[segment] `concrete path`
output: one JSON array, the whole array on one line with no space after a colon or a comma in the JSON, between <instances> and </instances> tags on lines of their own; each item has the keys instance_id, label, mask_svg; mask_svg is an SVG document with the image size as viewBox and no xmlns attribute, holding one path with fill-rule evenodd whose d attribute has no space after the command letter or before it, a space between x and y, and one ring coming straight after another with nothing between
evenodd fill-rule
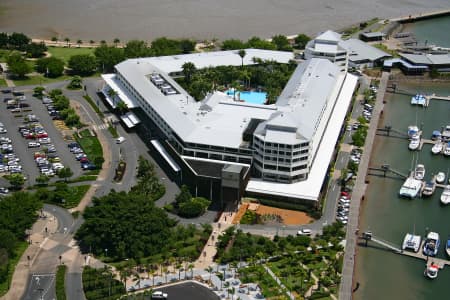
<instances>
[{"instance_id":1,"label":"concrete path","mask_svg":"<svg viewBox=\"0 0 450 300\"><path fill-rule=\"evenodd\" d=\"M342 274L342 278L339 293L339 299L343 300L352 299L353 274L354 270L354 258L356 255L357 237L361 201L363 200L367 185L366 184L366 179L370 158L379 120L383 106L383 102L389 75L387 72L383 72L381 78L375 105L372 116L364 147L365 150L362 155L358 170L358 174L352 195L349 218L347 226L346 238L346 242Z\"/></svg>"},{"instance_id":2,"label":"concrete path","mask_svg":"<svg viewBox=\"0 0 450 300\"><path fill-rule=\"evenodd\" d=\"M291 300L295 300L295 298L293 294L289 290L281 281L273 272L270 268L265 265L262 265L263 267L266 271L275 281L288 295L288 296Z\"/></svg>"},{"instance_id":3,"label":"concrete path","mask_svg":"<svg viewBox=\"0 0 450 300\"><path fill-rule=\"evenodd\" d=\"M58 222L56 218L48 212L44 212L33 226L31 230L29 239L30 245L25 251L21 257L14 271L9 291L4 296L0 298L2 300L16 300L21 298L25 291L27 286L30 270L33 266L37 257L45 246L48 241L49 236L53 235L57 230L58 226Z\"/></svg>"}]
</instances>

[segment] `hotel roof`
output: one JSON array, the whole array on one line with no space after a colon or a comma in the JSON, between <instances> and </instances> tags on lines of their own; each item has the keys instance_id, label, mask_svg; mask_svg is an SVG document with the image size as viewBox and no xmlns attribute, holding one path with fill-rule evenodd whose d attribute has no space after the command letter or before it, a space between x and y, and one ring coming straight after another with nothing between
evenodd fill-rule
<instances>
[{"instance_id":1,"label":"hotel roof","mask_svg":"<svg viewBox=\"0 0 450 300\"><path fill-rule=\"evenodd\" d=\"M366 60L373 61L385 57L392 57L391 55L383 51L364 42L358 39L349 39L343 41L339 43L343 48L347 49L350 61L362 61Z\"/></svg>"}]
</instances>

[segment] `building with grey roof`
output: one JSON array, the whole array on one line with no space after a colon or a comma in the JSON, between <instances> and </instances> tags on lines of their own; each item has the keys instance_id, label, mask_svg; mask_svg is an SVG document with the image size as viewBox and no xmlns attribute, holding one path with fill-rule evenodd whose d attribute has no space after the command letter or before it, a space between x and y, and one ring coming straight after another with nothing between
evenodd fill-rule
<instances>
[{"instance_id":1,"label":"building with grey roof","mask_svg":"<svg viewBox=\"0 0 450 300\"><path fill-rule=\"evenodd\" d=\"M308 181L310 173L315 165L320 166L325 159L329 165L331 157L319 155L320 151L324 144L336 143L338 135L334 134L324 142L323 138L325 133L330 127L339 128L344 120L332 121L332 116L338 102L345 98L339 109L346 111L356 82L355 77L345 72L329 61L315 58L307 61L298 66L275 104L271 105L253 104L234 100L222 92L214 92L201 101L195 101L168 73L176 72L180 66L173 66L173 58L130 59L116 65L116 74L110 74L104 77L106 83L104 95L109 88L119 89L118 98L125 97L132 107L140 108L156 125L171 149L179 157L178 162L187 163L195 159L207 163L226 162L227 166L223 169L224 174L234 169L228 165L241 165L252 166L252 176L266 182L289 184ZM240 66L242 59L234 52L232 57L226 50L229 60L221 60L222 52L199 56L193 55L192 59L197 58L195 66L206 66L226 64L237 58ZM269 51L275 54L271 59L288 62L287 56L277 51ZM314 176L313 181L308 185L321 187L325 176ZM303 197L300 189L294 199L318 200L319 195ZM270 194L280 188L273 184L267 191ZM256 58L258 52L247 48L246 52ZM255 63L254 59L248 58L247 63ZM183 56L184 62L190 61L188 57ZM168 66L164 65L160 61L168 61ZM213 61L212 57L216 57L218 61ZM260 53L268 54L267 50ZM204 62L199 57L209 61ZM238 182L248 182L242 179Z\"/></svg>"},{"instance_id":2,"label":"building with grey roof","mask_svg":"<svg viewBox=\"0 0 450 300\"><path fill-rule=\"evenodd\" d=\"M349 66L350 67L364 68L365 67L370 68L382 65L383 61L392 57L393 56L389 54L358 39L347 39L349 40L344 40L339 43L343 48L347 49L348 54Z\"/></svg>"}]
</instances>

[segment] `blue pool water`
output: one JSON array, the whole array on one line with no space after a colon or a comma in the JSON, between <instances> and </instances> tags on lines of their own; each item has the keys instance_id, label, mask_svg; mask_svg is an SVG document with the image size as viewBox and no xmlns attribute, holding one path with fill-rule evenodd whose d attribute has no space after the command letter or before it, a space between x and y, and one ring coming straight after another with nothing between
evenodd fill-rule
<instances>
[{"instance_id":1,"label":"blue pool water","mask_svg":"<svg viewBox=\"0 0 450 300\"><path fill-rule=\"evenodd\" d=\"M256 104L264 104L266 100L267 95L268 94L264 92L246 91L236 91L236 99L238 99L242 100L249 103ZM226 94L232 97L233 95L233 90L228 90L227 89ZM238 98L238 92L241 96Z\"/></svg>"}]
</instances>

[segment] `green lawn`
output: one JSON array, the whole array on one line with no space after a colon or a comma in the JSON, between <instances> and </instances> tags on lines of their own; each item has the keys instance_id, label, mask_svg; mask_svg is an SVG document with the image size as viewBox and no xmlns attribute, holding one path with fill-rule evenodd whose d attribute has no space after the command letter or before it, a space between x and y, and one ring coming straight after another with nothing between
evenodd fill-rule
<instances>
[{"instance_id":1,"label":"green lawn","mask_svg":"<svg viewBox=\"0 0 450 300\"><path fill-rule=\"evenodd\" d=\"M6 81L2 78L0 78L0 87L7 87Z\"/></svg>"},{"instance_id":2,"label":"green lawn","mask_svg":"<svg viewBox=\"0 0 450 300\"><path fill-rule=\"evenodd\" d=\"M288 299L286 295L275 281L264 269L260 264L256 266L251 266L244 268L239 269L240 280L241 279L243 283L257 283L261 287L263 295L267 298L280 299Z\"/></svg>"},{"instance_id":3,"label":"green lawn","mask_svg":"<svg viewBox=\"0 0 450 300\"><path fill-rule=\"evenodd\" d=\"M9 269L8 276L6 280L2 282L0 282L0 297L7 293L9 289L9 283L10 283L16 266L22 255L27 248L29 244L25 241L21 241L23 242L19 242L16 248L15 253L16 254L9 262Z\"/></svg>"},{"instance_id":4,"label":"green lawn","mask_svg":"<svg viewBox=\"0 0 450 300\"><path fill-rule=\"evenodd\" d=\"M68 76L64 75L59 77L53 78L49 78L40 74L38 75L32 76L28 76L24 79L14 80L14 84L17 86L34 85L46 84L67 80L71 78L71 76Z\"/></svg>"},{"instance_id":5,"label":"green lawn","mask_svg":"<svg viewBox=\"0 0 450 300\"><path fill-rule=\"evenodd\" d=\"M69 48L65 47L48 47L48 52L54 57L61 59L67 63L69 60L71 56L81 54L93 54L95 49L91 48L81 48L73 47Z\"/></svg>"},{"instance_id":6,"label":"green lawn","mask_svg":"<svg viewBox=\"0 0 450 300\"><path fill-rule=\"evenodd\" d=\"M65 276L67 268L68 267L64 265L60 265L57 267L56 280L56 284L55 282L56 288L56 299L60 300L64 300L66 299L65 288Z\"/></svg>"},{"instance_id":7,"label":"green lawn","mask_svg":"<svg viewBox=\"0 0 450 300\"><path fill-rule=\"evenodd\" d=\"M84 196L89 188L90 188L90 185L82 185L78 186L74 186L70 187L70 189L71 193L67 193L67 195L65 195L65 203L64 207L69 208L76 207Z\"/></svg>"},{"instance_id":8,"label":"green lawn","mask_svg":"<svg viewBox=\"0 0 450 300\"><path fill-rule=\"evenodd\" d=\"M77 134L74 135L76 140L80 145L83 150L86 154L88 158L92 163L96 163L100 158L103 159L103 154L102 147L97 137L95 136L91 136L91 135L88 129L86 129L80 132L81 139ZM100 167L102 166L97 165Z\"/></svg>"}]
</instances>

